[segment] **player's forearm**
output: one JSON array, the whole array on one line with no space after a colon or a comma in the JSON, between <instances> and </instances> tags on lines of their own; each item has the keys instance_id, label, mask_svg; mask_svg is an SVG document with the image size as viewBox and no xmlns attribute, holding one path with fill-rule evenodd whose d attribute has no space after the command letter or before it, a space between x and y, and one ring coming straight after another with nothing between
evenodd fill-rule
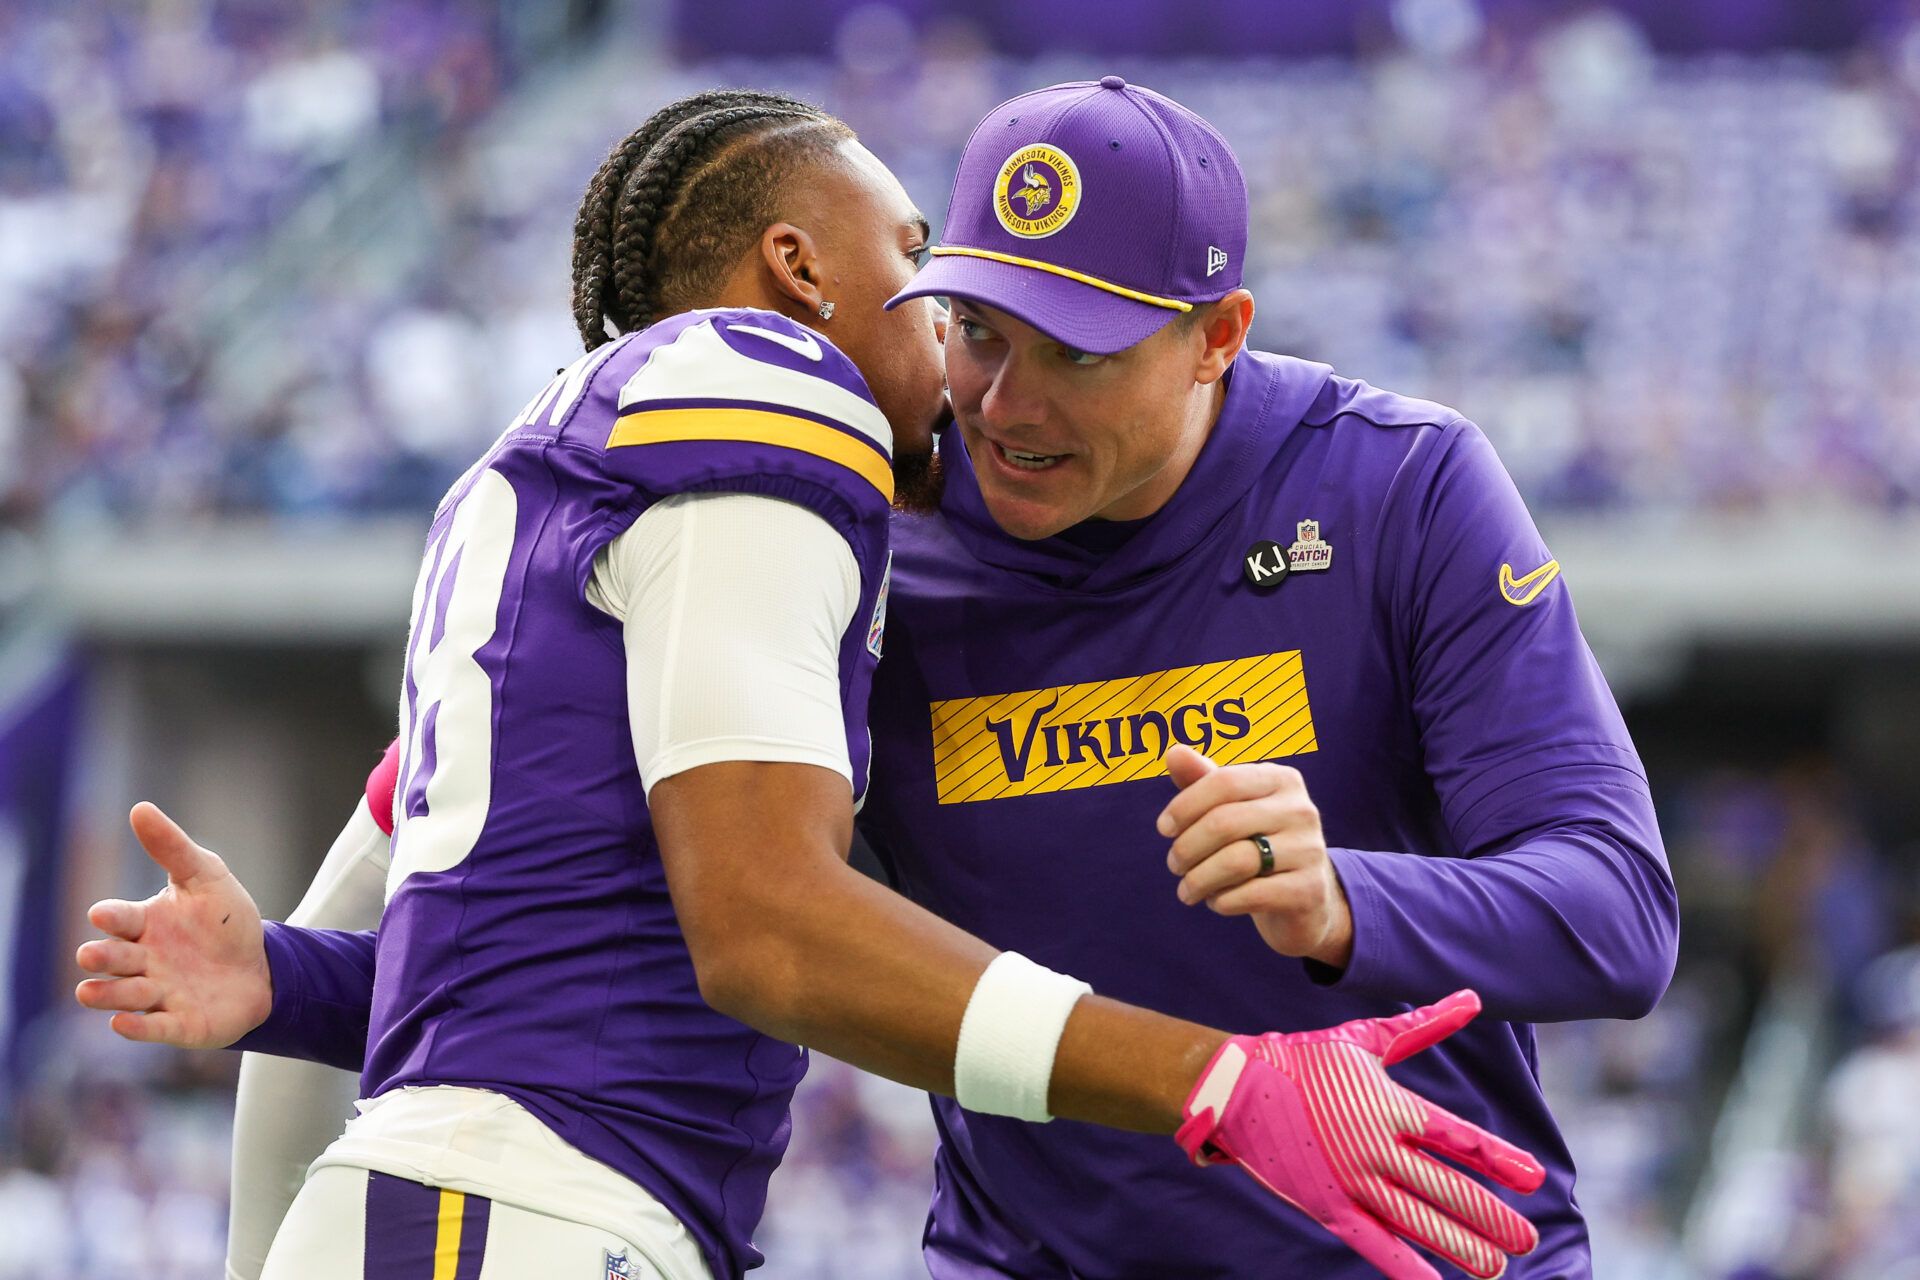
<instances>
[{"instance_id":1,"label":"player's forearm","mask_svg":"<svg viewBox=\"0 0 1920 1280\"><path fill-rule=\"evenodd\" d=\"M1344 990L1419 1004L1460 986L1478 990L1490 1017L1531 1022L1640 1017L1653 1007L1671 979L1676 955L1678 919L1673 884L1653 842L1650 802L1628 792L1586 799L1589 817L1552 825L1500 852L1472 859L1446 859L1340 849L1331 851L1351 905L1355 931L1355 954L1336 984ZM1608 810L1645 811L1646 822L1626 821Z\"/></svg>"},{"instance_id":2,"label":"player's forearm","mask_svg":"<svg viewBox=\"0 0 1920 1280\"><path fill-rule=\"evenodd\" d=\"M767 905L781 917L723 959L708 962L720 972L702 976L702 988L716 1007L758 1028L915 1087L951 1096L955 1093L954 1065L962 1021L981 973L997 953L992 948L837 862L806 887L788 884L783 903ZM1057 1050L1048 1101L1053 1115L1139 1131L1171 1133L1179 1126L1181 1103L1225 1034L1092 995L1076 1003Z\"/></svg>"},{"instance_id":3,"label":"player's forearm","mask_svg":"<svg viewBox=\"0 0 1920 1280\"><path fill-rule=\"evenodd\" d=\"M657 784L651 802L676 907L706 1000L716 1008L774 1036L798 1042L911 1086L953 1096L960 1031L977 986L997 950L847 867L843 854L852 830L844 783L825 771L802 766L731 763L697 769ZM1173 1133L1189 1089L1226 1034L1088 995L1074 1004L1055 1052L1047 1099L1051 1114L1141 1131Z\"/></svg>"},{"instance_id":4,"label":"player's forearm","mask_svg":"<svg viewBox=\"0 0 1920 1280\"><path fill-rule=\"evenodd\" d=\"M371 1007L377 937L376 932L317 929L267 922L265 940L274 987L273 1007L267 1019L230 1047L238 1049L300 1059L358 1072L364 1061Z\"/></svg>"}]
</instances>

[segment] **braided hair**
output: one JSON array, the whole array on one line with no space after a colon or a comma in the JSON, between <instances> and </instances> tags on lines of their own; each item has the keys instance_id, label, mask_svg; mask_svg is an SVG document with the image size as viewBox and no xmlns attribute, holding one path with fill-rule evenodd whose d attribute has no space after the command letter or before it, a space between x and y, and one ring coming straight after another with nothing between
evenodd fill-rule
<instances>
[{"instance_id":1,"label":"braided hair","mask_svg":"<svg viewBox=\"0 0 1920 1280\"><path fill-rule=\"evenodd\" d=\"M747 90L715 90L694 95L663 107L613 149L588 186L576 220L572 259L574 318L588 351L610 340L609 326L623 333L641 329L665 315L712 302L732 268L779 212L784 179L805 159L822 156L853 134L845 124L816 107L783 95Z\"/></svg>"}]
</instances>

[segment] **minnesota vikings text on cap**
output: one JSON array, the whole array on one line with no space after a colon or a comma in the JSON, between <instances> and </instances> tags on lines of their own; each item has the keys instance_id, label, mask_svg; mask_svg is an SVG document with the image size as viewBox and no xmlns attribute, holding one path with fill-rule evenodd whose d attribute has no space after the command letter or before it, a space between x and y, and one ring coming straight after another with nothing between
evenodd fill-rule
<instances>
[{"instance_id":1,"label":"minnesota vikings text on cap","mask_svg":"<svg viewBox=\"0 0 1920 1280\"><path fill-rule=\"evenodd\" d=\"M1052 235L1067 225L1079 207L1082 192L1077 168L1063 151L1038 143L1015 152L1002 167L995 189L995 211L1002 226L1013 235L1034 240Z\"/></svg>"}]
</instances>

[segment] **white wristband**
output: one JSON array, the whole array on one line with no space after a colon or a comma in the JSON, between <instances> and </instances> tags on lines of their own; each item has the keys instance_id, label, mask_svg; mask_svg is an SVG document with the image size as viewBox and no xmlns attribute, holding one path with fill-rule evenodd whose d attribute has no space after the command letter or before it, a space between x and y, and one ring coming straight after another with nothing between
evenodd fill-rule
<instances>
[{"instance_id":1,"label":"white wristband","mask_svg":"<svg viewBox=\"0 0 1920 1280\"><path fill-rule=\"evenodd\" d=\"M955 1066L955 1098L968 1110L1038 1122L1051 1120L1046 1101L1058 1043L1075 1002L1092 989L1088 984L1045 968L1014 952L1003 952L990 963L977 982L964 1015L958 1039Z\"/></svg>"}]
</instances>

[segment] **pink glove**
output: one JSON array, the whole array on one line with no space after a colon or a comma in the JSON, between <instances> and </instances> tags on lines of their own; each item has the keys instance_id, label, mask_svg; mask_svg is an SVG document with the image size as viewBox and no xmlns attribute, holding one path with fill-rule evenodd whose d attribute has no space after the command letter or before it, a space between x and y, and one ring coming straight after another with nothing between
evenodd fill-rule
<instances>
[{"instance_id":1,"label":"pink glove","mask_svg":"<svg viewBox=\"0 0 1920 1280\"><path fill-rule=\"evenodd\" d=\"M1479 1278L1500 1276L1510 1255L1526 1254L1539 1243L1532 1224L1464 1174L1422 1153L1437 1152L1520 1193L1539 1188L1545 1171L1529 1154L1395 1084L1383 1069L1447 1038L1481 1010L1477 993L1465 989L1427 1007L1388 1018L1358 1020L1312 1032L1235 1037L1220 1048L1192 1090L1176 1140L1197 1163L1237 1162L1272 1192L1327 1227L1392 1280L1439 1280L1438 1273L1405 1242L1421 1245Z\"/></svg>"}]
</instances>

